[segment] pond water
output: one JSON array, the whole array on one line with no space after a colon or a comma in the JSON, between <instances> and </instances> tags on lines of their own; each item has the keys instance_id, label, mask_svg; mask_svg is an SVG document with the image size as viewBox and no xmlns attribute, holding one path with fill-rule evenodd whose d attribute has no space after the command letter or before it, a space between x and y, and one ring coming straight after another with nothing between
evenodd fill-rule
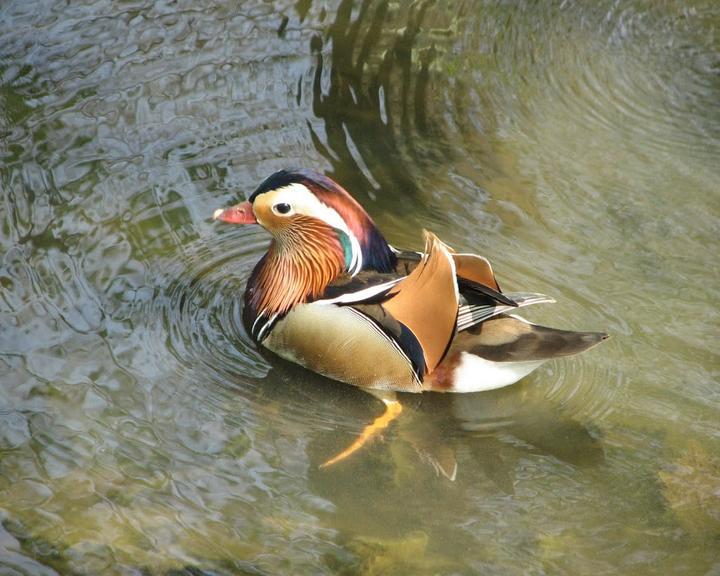
<instances>
[{"instance_id":1,"label":"pond water","mask_svg":"<svg viewBox=\"0 0 720 576\"><path fill-rule=\"evenodd\" d=\"M720 574L720 34L720 5L715 0L506 2L269 1L4 0L0 16L0 574ZM269 240L259 227L218 226L209 219L215 209L243 199L270 172L288 166L309 166L337 179L360 200L396 247L417 248L427 227L456 249L487 255L504 289L538 291L558 300L526 313L532 320L569 329L608 331L613 338L584 355L548 364L514 386L486 394L405 396L405 412L379 439L343 463L319 469L383 409L373 397L264 355L252 344L240 322L245 281ZM457 462L454 482L431 463Z\"/></svg>"}]
</instances>

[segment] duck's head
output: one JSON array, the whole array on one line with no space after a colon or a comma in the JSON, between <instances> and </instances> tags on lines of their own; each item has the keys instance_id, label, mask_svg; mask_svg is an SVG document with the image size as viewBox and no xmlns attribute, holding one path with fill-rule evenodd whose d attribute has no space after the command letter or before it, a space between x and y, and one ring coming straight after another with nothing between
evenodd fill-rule
<instances>
[{"instance_id":1,"label":"duck's head","mask_svg":"<svg viewBox=\"0 0 720 576\"><path fill-rule=\"evenodd\" d=\"M222 222L238 224L259 224L273 236L278 252L298 256L304 253L336 252L345 272L352 274L370 269L388 273L394 266L395 256L382 235L364 209L345 189L328 177L307 169L294 170L279 170L264 180L246 201L224 209L217 209L212 218Z\"/></svg>"}]
</instances>

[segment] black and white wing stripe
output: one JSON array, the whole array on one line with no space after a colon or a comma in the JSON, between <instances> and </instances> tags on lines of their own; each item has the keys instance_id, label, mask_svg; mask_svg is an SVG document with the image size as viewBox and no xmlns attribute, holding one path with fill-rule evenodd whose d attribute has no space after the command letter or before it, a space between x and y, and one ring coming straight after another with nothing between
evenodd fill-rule
<instances>
[{"instance_id":1,"label":"black and white wing stripe","mask_svg":"<svg viewBox=\"0 0 720 576\"><path fill-rule=\"evenodd\" d=\"M536 293L508 293L507 295L513 302L517 303L516 307L502 304L461 304L459 308L457 322L457 332L462 331L500 314L514 310L518 308L534 304L547 303L554 303L555 300L544 295Z\"/></svg>"},{"instance_id":2,"label":"black and white wing stripe","mask_svg":"<svg viewBox=\"0 0 720 576\"><path fill-rule=\"evenodd\" d=\"M364 287L354 291L341 293L337 296L316 300L314 303L330 305L330 304L343 305L362 303L375 300L384 296L389 292L391 288L406 277L400 277L389 280L383 281L377 284Z\"/></svg>"}]
</instances>

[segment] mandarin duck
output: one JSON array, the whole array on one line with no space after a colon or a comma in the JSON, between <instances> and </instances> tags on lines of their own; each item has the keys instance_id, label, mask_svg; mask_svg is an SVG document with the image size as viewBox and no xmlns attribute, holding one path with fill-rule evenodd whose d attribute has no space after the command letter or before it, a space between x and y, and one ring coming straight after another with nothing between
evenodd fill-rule
<instances>
[{"instance_id":1,"label":"mandarin duck","mask_svg":"<svg viewBox=\"0 0 720 576\"><path fill-rule=\"evenodd\" d=\"M389 244L366 211L342 186L324 175L306 169L278 171L264 180L246 201L214 212L213 219L234 224L259 224L272 235L271 246L252 271L244 296L243 320L252 339L278 356L333 379L360 387L380 398L387 408L348 449L324 463L323 467L347 457L403 411L394 392L478 392L511 385L551 359L583 352L608 337L605 333L565 331L533 324L510 312L528 305L555 301L541 294L521 292L502 293L488 260L479 255L456 252L426 231L424 251L400 251Z\"/></svg>"}]
</instances>

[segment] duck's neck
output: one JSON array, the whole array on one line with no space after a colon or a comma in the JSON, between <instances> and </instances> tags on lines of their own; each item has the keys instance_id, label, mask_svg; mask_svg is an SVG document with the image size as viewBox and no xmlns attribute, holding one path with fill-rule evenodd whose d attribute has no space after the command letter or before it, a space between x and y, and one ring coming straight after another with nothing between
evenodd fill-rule
<instances>
[{"instance_id":1,"label":"duck's neck","mask_svg":"<svg viewBox=\"0 0 720 576\"><path fill-rule=\"evenodd\" d=\"M257 265L249 281L245 295L246 305L253 320L262 315L269 317L285 314L295 305L317 299L325 290L330 283L344 273L346 268L346 259L342 244L335 231L328 226L307 222L301 227L296 224L273 240L267 253Z\"/></svg>"}]
</instances>

